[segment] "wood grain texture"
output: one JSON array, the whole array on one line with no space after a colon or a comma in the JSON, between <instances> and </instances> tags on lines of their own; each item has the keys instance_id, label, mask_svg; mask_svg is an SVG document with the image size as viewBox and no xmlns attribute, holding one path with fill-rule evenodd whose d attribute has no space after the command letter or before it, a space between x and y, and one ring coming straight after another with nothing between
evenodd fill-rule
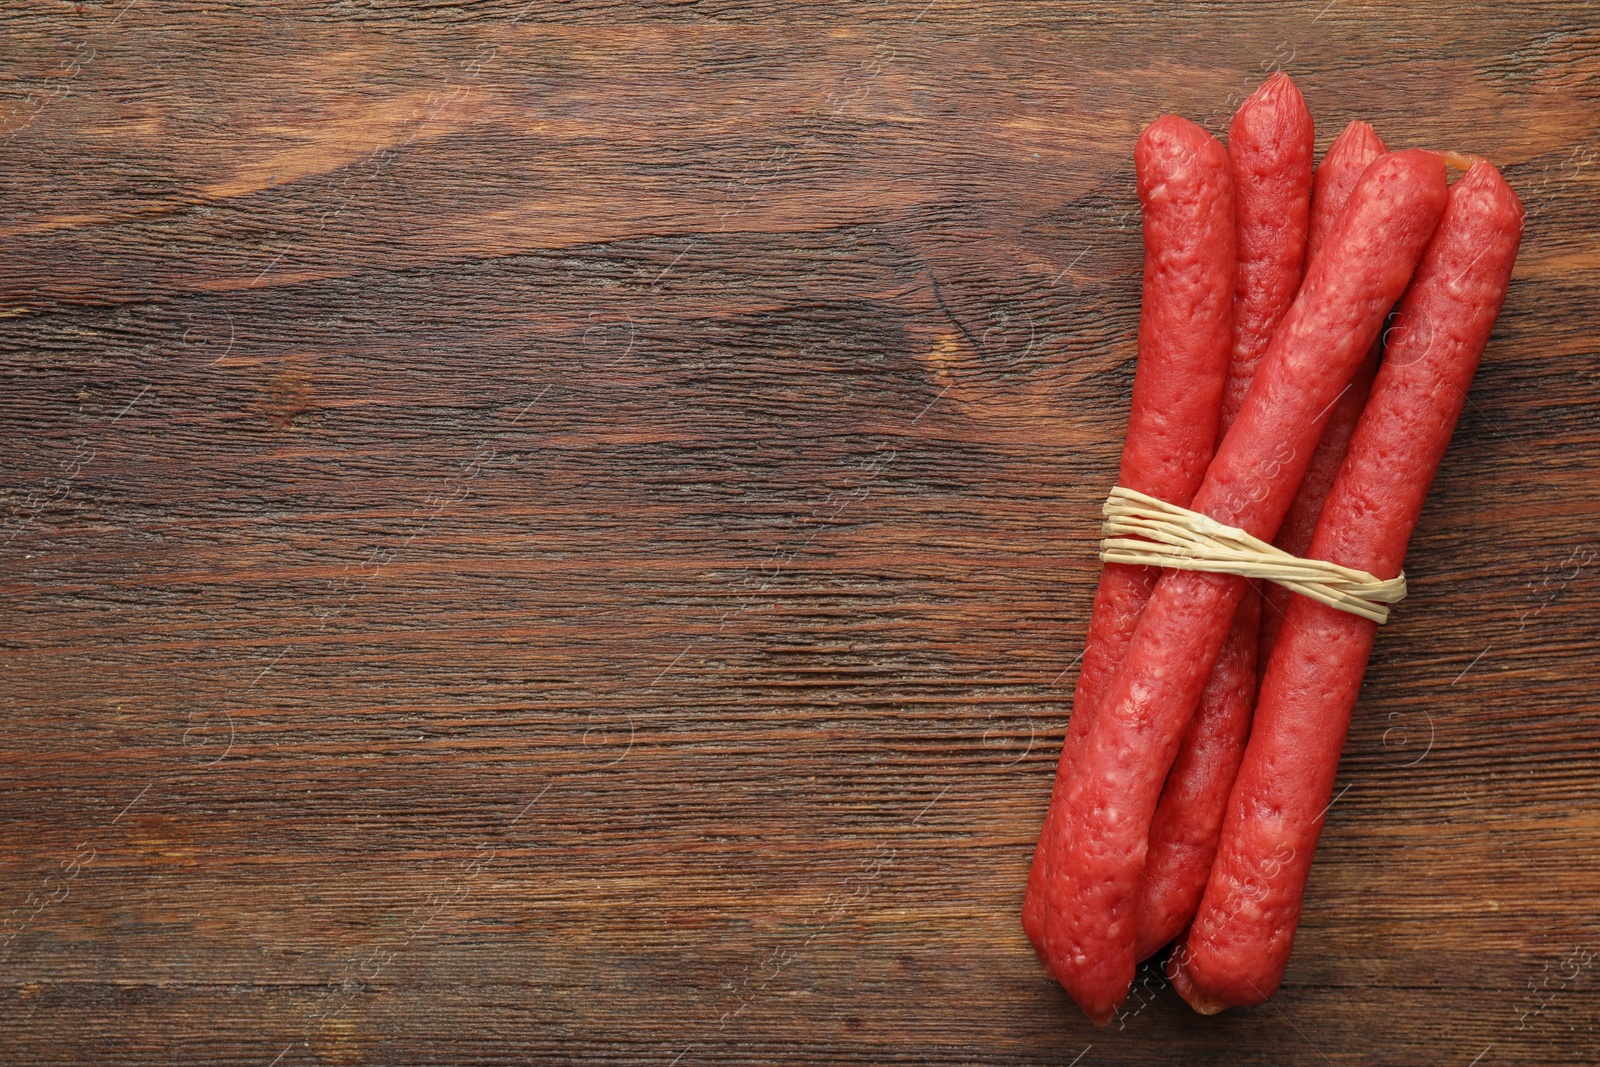
<instances>
[{"instance_id":1,"label":"wood grain texture","mask_svg":"<svg viewBox=\"0 0 1600 1067\"><path fill-rule=\"evenodd\" d=\"M6 622L0 642L0 1059L12 1064L777 1063L1568 1064L1600 1060L1600 779L1595 657L1600 648L1600 365L1594 309L1600 301L1600 41L1590 4L1290 3L1272 5L878 4L129 4L10 5L0 67L0 515ZM1150 974L1111 1031L1093 1031L1039 968L1017 920L1025 874L1048 794L1095 577L1096 508L1114 474L1132 374L1140 256L1130 148L1141 125L1171 109L1223 131L1232 107L1277 65L1296 76L1327 142L1351 117L1369 118L1389 144L1475 150L1500 164L1530 210L1513 290L1407 560L1413 595L1379 636L1284 990L1269 1007L1202 1020Z\"/></svg>"}]
</instances>

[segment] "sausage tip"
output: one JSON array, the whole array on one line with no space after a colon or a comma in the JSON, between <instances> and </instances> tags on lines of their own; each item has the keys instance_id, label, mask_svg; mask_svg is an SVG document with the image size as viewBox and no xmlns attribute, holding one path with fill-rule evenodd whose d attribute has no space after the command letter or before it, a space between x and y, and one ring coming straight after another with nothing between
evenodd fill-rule
<instances>
[{"instance_id":1,"label":"sausage tip","mask_svg":"<svg viewBox=\"0 0 1600 1067\"><path fill-rule=\"evenodd\" d=\"M1176 965L1172 960L1168 962L1169 979L1178 993L1195 1012L1202 1015L1215 1015L1225 1010L1226 1005L1213 1000L1202 993L1195 982L1182 967Z\"/></svg>"}]
</instances>

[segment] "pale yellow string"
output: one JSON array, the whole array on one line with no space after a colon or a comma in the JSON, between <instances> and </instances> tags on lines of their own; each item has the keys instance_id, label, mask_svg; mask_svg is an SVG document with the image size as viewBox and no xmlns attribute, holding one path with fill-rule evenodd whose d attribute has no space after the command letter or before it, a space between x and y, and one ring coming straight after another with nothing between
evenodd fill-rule
<instances>
[{"instance_id":1,"label":"pale yellow string","mask_svg":"<svg viewBox=\"0 0 1600 1067\"><path fill-rule=\"evenodd\" d=\"M1325 604L1382 624L1389 618L1390 606L1406 597L1405 575L1384 581L1366 572L1328 562L1296 557L1241 530L1142 493L1114 486L1105 504L1100 559L1107 562L1232 574L1269 580Z\"/></svg>"}]
</instances>

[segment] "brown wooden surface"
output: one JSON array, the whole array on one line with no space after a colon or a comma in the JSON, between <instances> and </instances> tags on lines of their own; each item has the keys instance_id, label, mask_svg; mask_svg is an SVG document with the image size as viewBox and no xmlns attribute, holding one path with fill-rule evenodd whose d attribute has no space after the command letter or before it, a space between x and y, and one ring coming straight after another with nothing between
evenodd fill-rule
<instances>
[{"instance_id":1,"label":"brown wooden surface","mask_svg":"<svg viewBox=\"0 0 1600 1067\"><path fill-rule=\"evenodd\" d=\"M0 792L0 1061L10 1064L610 1063L1569 1064L1600 1061L1600 842L1597 696L1600 218L1600 37L1592 4L1043 5L575 4L153 4L9 4L0 45L0 336L3 340L3 787ZM1298 78L1327 142L1352 117L1370 118L1390 145L1474 150L1503 165L1531 215L1512 293L1407 561L1414 593L1380 636L1285 987L1270 1006L1204 1020L1148 975L1120 1026L1096 1032L1043 974L1018 926L1024 875L1049 790L1095 575L1096 508L1114 473L1131 380L1140 252L1130 153L1139 126L1172 109L1223 130L1232 105L1276 65Z\"/></svg>"}]
</instances>

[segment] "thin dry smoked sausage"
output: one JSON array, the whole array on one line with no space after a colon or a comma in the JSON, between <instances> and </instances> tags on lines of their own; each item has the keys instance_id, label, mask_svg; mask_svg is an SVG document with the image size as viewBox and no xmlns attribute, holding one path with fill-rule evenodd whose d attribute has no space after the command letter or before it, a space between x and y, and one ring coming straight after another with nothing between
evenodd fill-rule
<instances>
[{"instance_id":1,"label":"thin dry smoked sausage","mask_svg":"<svg viewBox=\"0 0 1600 1067\"><path fill-rule=\"evenodd\" d=\"M1216 139L1188 120L1168 115L1149 125L1138 140L1134 155L1144 222L1145 260L1137 361L1130 414L1117 483L1186 507L1203 478L1218 439L1220 400L1230 357L1235 264L1234 203L1225 150ZM1107 564L1094 603L1064 753L1073 752L1085 733L1159 572L1153 568Z\"/></svg>"},{"instance_id":2,"label":"thin dry smoked sausage","mask_svg":"<svg viewBox=\"0 0 1600 1067\"><path fill-rule=\"evenodd\" d=\"M1220 398L1229 357L1231 313L1235 278L1233 200L1226 153L1218 141L1194 123L1169 115L1149 125L1135 147L1137 185L1144 216L1145 261L1137 361L1131 411L1117 483L1186 506L1212 457L1217 438ZM1073 761L1159 573L1153 568L1106 564L1097 590L1057 782ZM1035 945L1042 943L1039 883L1054 860L1045 849L1057 836L1047 828L1061 819L1059 807L1053 798L1033 865L1022 921Z\"/></svg>"}]
</instances>

